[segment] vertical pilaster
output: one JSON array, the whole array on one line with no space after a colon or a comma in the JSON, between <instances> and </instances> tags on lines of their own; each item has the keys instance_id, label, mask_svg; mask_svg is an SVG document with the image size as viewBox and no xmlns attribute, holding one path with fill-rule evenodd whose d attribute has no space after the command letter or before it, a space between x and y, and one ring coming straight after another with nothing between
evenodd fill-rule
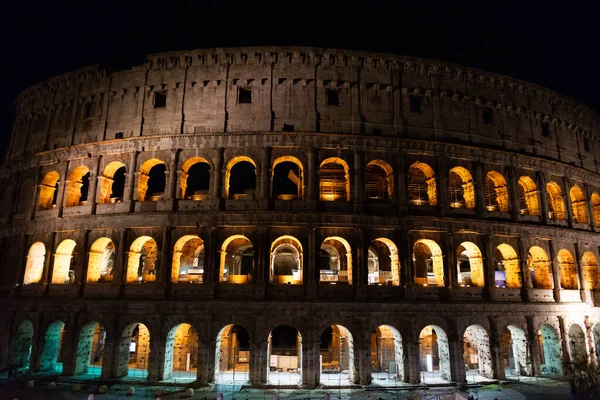
<instances>
[{"instance_id":1,"label":"vertical pilaster","mask_svg":"<svg viewBox=\"0 0 600 400\"><path fill-rule=\"evenodd\" d=\"M127 228L119 229L119 237L117 245L117 250L116 267L112 285L125 285L126 281L126 274L127 262L126 258L127 252L126 253L127 243Z\"/></svg>"},{"instance_id":2,"label":"vertical pilaster","mask_svg":"<svg viewBox=\"0 0 600 400\"><path fill-rule=\"evenodd\" d=\"M358 377L358 383L362 385L371 385L371 376L370 349L370 339L367 333L365 338L356 339L354 344L355 346L354 353L355 351L355 366Z\"/></svg>"},{"instance_id":3,"label":"vertical pilaster","mask_svg":"<svg viewBox=\"0 0 600 400\"><path fill-rule=\"evenodd\" d=\"M560 282L560 272L558 266L558 264L555 259L555 253L554 244L552 240L548 240L549 254L548 254L550 265L552 270L553 284L553 289L555 301L559 302L560 300L561 283Z\"/></svg>"},{"instance_id":4,"label":"vertical pilaster","mask_svg":"<svg viewBox=\"0 0 600 400\"><path fill-rule=\"evenodd\" d=\"M445 212L449 210L448 193L448 184L447 182L448 172L446 168L445 158L440 155L437 158L438 191L439 198L438 199L438 206ZM434 96L435 99L438 96Z\"/></svg>"},{"instance_id":5,"label":"vertical pilaster","mask_svg":"<svg viewBox=\"0 0 600 400\"><path fill-rule=\"evenodd\" d=\"M364 207L364 193L365 189L363 184L363 180L362 155L357 149L354 153L354 195L353 193L354 201L354 208L355 212L361 212Z\"/></svg>"},{"instance_id":6,"label":"vertical pilaster","mask_svg":"<svg viewBox=\"0 0 600 400\"><path fill-rule=\"evenodd\" d=\"M271 166L270 160L271 156L271 147L266 146L263 149L261 164L261 172L260 187L259 191L261 199L269 199L270 188Z\"/></svg>"},{"instance_id":7,"label":"vertical pilaster","mask_svg":"<svg viewBox=\"0 0 600 400\"><path fill-rule=\"evenodd\" d=\"M205 256L205 266L204 270L203 283L209 287L213 287L215 283L215 277L218 276L218 270L215 270L215 266L218 264L219 260L218 243L219 235L218 228L212 227L208 227L206 230L208 237L206 249L207 249Z\"/></svg>"},{"instance_id":8,"label":"vertical pilaster","mask_svg":"<svg viewBox=\"0 0 600 400\"><path fill-rule=\"evenodd\" d=\"M170 261L171 259L171 236L172 228L167 226L163 226L162 229L161 257L160 262L160 269L158 272L156 280L156 284L160 284L164 285L167 280L170 280L172 265Z\"/></svg>"},{"instance_id":9,"label":"vertical pilaster","mask_svg":"<svg viewBox=\"0 0 600 400\"><path fill-rule=\"evenodd\" d=\"M397 194L399 209L400 212L404 212L408 206L408 202L406 180L406 172L405 168L406 162L405 157L407 156L402 151L397 158L397 166L398 170L397 177L397 186L396 190Z\"/></svg>"},{"instance_id":10,"label":"vertical pilaster","mask_svg":"<svg viewBox=\"0 0 600 400\"><path fill-rule=\"evenodd\" d=\"M590 299L591 295L590 290L586 287L585 283L583 267L582 262L582 255L580 249L580 245L577 241L574 244L576 264L578 281L578 285L582 302L586 302L586 300Z\"/></svg>"},{"instance_id":11,"label":"vertical pilaster","mask_svg":"<svg viewBox=\"0 0 600 400\"><path fill-rule=\"evenodd\" d=\"M249 372L250 382L252 386L257 387L267 384L267 366L269 362L268 357L268 341L252 341L250 344L250 351Z\"/></svg>"},{"instance_id":12,"label":"vertical pilaster","mask_svg":"<svg viewBox=\"0 0 600 400\"><path fill-rule=\"evenodd\" d=\"M419 351L419 342L417 341L408 340L404 342L404 347L406 354L405 381L408 383L415 384L421 382Z\"/></svg>"},{"instance_id":13,"label":"vertical pilaster","mask_svg":"<svg viewBox=\"0 0 600 400\"><path fill-rule=\"evenodd\" d=\"M458 333L455 326L449 326L448 339L450 369L450 380L453 382L466 383L466 374L464 358L464 337ZM439 335L438 340L439 342Z\"/></svg>"},{"instance_id":14,"label":"vertical pilaster","mask_svg":"<svg viewBox=\"0 0 600 400\"><path fill-rule=\"evenodd\" d=\"M353 270L353 283L356 288L356 293L357 299L367 299L368 270L368 243L365 243L365 233L363 229L357 229L356 239L357 237L356 250L356 267L354 272Z\"/></svg>"},{"instance_id":15,"label":"vertical pilaster","mask_svg":"<svg viewBox=\"0 0 600 400\"><path fill-rule=\"evenodd\" d=\"M543 350L539 346L539 342L537 333L535 329L533 318L532 316L526 316L527 326L527 339L529 344L530 350L530 357L529 361L532 367L532 372L533 376L541 376L541 361L540 355Z\"/></svg>"},{"instance_id":16,"label":"vertical pilaster","mask_svg":"<svg viewBox=\"0 0 600 400\"><path fill-rule=\"evenodd\" d=\"M505 374L504 363L502 355L502 342L501 337L502 337L496 317L488 317L489 322L490 326L490 345L492 366L493 378L496 379L502 380L506 379Z\"/></svg>"},{"instance_id":17,"label":"vertical pilaster","mask_svg":"<svg viewBox=\"0 0 600 400\"><path fill-rule=\"evenodd\" d=\"M546 181L544 173L542 171L538 171L537 174L538 188L539 194L541 215L543 224L548 224L548 203L546 185Z\"/></svg>"},{"instance_id":18,"label":"vertical pilaster","mask_svg":"<svg viewBox=\"0 0 600 400\"><path fill-rule=\"evenodd\" d=\"M43 274L42 281L46 287L45 289L45 293L47 295L48 287L52 282L52 278L54 266L54 262L56 255L56 242L57 232L53 232L50 247L47 252L47 256L45 262L44 272Z\"/></svg>"},{"instance_id":19,"label":"vertical pilaster","mask_svg":"<svg viewBox=\"0 0 600 400\"><path fill-rule=\"evenodd\" d=\"M520 213L519 201L517 191L518 183L516 178L516 174L514 166L507 166L508 177L509 183L508 181L509 189L508 187L510 198L510 207L511 217L513 221L517 221L519 217Z\"/></svg>"},{"instance_id":20,"label":"vertical pilaster","mask_svg":"<svg viewBox=\"0 0 600 400\"><path fill-rule=\"evenodd\" d=\"M318 169L316 164L318 159L317 148L310 148L308 152L308 156L307 175L308 184L307 197L309 201L316 201L318 189L317 184L317 175Z\"/></svg>"},{"instance_id":21,"label":"vertical pilaster","mask_svg":"<svg viewBox=\"0 0 600 400\"><path fill-rule=\"evenodd\" d=\"M308 240L307 249L304 258L305 265L307 265L306 271L303 271L303 277L306 289L306 294L307 298L316 298L317 294L317 287L318 283L317 276L317 270L316 259L318 252L316 241L316 232L314 226L310 225L307 227L308 233Z\"/></svg>"},{"instance_id":22,"label":"vertical pilaster","mask_svg":"<svg viewBox=\"0 0 600 400\"><path fill-rule=\"evenodd\" d=\"M320 383L319 368L320 346L320 341L316 341L302 340L302 385L307 388L314 388Z\"/></svg>"},{"instance_id":23,"label":"vertical pilaster","mask_svg":"<svg viewBox=\"0 0 600 400\"><path fill-rule=\"evenodd\" d=\"M446 265L444 267L444 274L445 286L449 288L458 286L457 265L456 256L457 249L458 247L456 241L454 240L455 232L451 231L445 234L446 259L447 259Z\"/></svg>"},{"instance_id":24,"label":"vertical pilaster","mask_svg":"<svg viewBox=\"0 0 600 400\"><path fill-rule=\"evenodd\" d=\"M488 233L482 236L483 247L482 245L482 253L484 272L484 286L489 296L489 290L495 287L495 273L494 256L494 251L492 243L492 239Z\"/></svg>"},{"instance_id":25,"label":"vertical pilaster","mask_svg":"<svg viewBox=\"0 0 600 400\"><path fill-rule=\"evenodd\" d=\"M213 171L212 172L212 190L211 197L216 198L221 198L223 193L222 189L223 169L223 158L224 148L221 147L217 149L216 158Z\"/></svg>"},{"instance_id":26,"label":"vertical pilaster","mask_svg":"<svg viewBox=\"0 0 600 400\"><path fill-rule=\"evenodd\" d=\"M562 181L562 185L563 194L566 210L567 218L567 222L569 227L573 227L574 220L573 216L573 212L572 203L570 195L570 183L567 177L563 177Z\"/></svg>"},{"instance_id":27,"label":"vertical pilaster","mask_svg":"<svg viewBox=\"0 0 600 400\"><path fill-rule=\"evenodd\" d=\"M214 380L214 367L210 367L215 365L215 354L214 349L203 341L201 341L198 347L198 363L196 379L196 383L202 385L206 385Z\"/></svg>"},{"instance_id":28,"label":"vertical pilaster","mask_svg":"<svg viewBox=\"0 0 600 400\"><path fill-rule=\"evenodd\" d=\"M90 249L89 238L91 231L89 230L85 230L83 236L83 241L82 246L79 250L81 255L78 261L84 264L77 268L80 274L76 273L75 280L77 281L74 283L81 283L80 296L82 296L86 284L87 278L87 272L89 264L89 259Z\"/></svg>"},{"instance_id":29,"label":"vertical pilaster","mask_svg":"<svg viewBox=\"0 0 600 400\"><path fill-rule=\"evenodd\" d=\"M519 265L521 273L521 278L522 288L521 295L523 300L525 301L529 300L528 289L533 287L531 278L531 274L528 267L528 253L527 248L526 239L520 237L517 239L518 249Z\"/></svg>"},{"instance_id":30,"label":"vertical pilaster","mask_svg":"<svg viewBox=\"0 0 600 400\"><path fill-rule=\"evenodd\" d=\"M130 211L134 210L133 209L133 204L136 199L134 194L136 179L136 165L138 154L137 150L130 152L129 163L127 167L126 174L126 183L125 185L126 189L124 192L124 203L130 202Z\"/></svg>"},{"instance_id":31,"label":"vertical pilaster","mask_svg":"<svg viewBox=\"0 0 600 400\"><path fill-rule=\"evenodd\" d=\"M486 206L484 190L485 186L485 178L483 174L483 167L480 161L476 161L474 164L475 168L475 173L476 177L475 188L474 188L477 198L477 216L480 218L485 215Z\"/></svg>"}]
</instances>

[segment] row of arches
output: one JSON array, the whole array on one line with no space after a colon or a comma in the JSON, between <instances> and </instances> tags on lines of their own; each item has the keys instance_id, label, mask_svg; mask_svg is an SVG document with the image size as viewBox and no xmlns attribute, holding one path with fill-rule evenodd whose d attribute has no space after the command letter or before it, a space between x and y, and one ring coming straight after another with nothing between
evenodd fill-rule
<instances>
[{"instance_id":1,"label":"row of arches","mask_svg":"<svg viewBox=\"0 0 600 400\"><path fill-rule=\"evenodd\" d=\"M272 165L270 193L271 198L282 200L305 199L304 165L297 157L283 156L275 159ZM257 164L251 157L240 156L230 159L224 169L223 198L239 200L256 198L256 176ZM351 201L350 167L342 158L332 157L322 161L319 167L319 198L323 201ZM193 157L184 162L178 174L178 186L176 194L177 199L204 200L210 196L211 163L204 157ZM437 178L433 168L425 163L416 161L408 169L406 190L409 203L415 206L438 206ZM364 177L365 196L369 200L394 200L396 190L394 170L385 160L372 160L366 165ZM137 191L135 197L136 201L155 201L164 197L166 185L166 164L162 159L152 158L142 163L137 176ZM474 179L470 171L461 165L451 168L447 177L447 191L449 207L475 209L478 201ZM97 199L98 205L121 201L124 195L126 164L120 161L113 161L106 165L99 178ZM482 186L484 206L487 211L509 212L511 208L510 192L506 178L499 171L488 171ZM539 188L530 176L521 176L517 181L517 208L520 215L541 216ZM71 171L66 187L65 207L83 205L89 201L87 197L90 181L90 170L84 166L78 166ZM554 220L567 220L565 200L561 184L551 180L544 185L548 218ZM38 211L56 207L59 176L57 171L50 171L43 177L39 190ZM589 223L586 196L582 188L575 183L568 191L575 223ZM600 195L594 191L591 196L591 209L595 221L600 224Z\"/></svg>"},{"instance_id":2,"label":"row of arches","mask_svg":"<svg viewBox=\"0 0 600 400\"><path fill-rule=\"evenodd\" d=\"M447 274L455 275L450 269L455 268L456 286L485 287L486 269L481 250L475 243L467 241L461 243L456 250L456 266L444 265L444 255L439 244L431 239L418 239L412 247L412 264L406 267L412 268L413 285L443 287L449 284ZM527 271L522 271L520 260L514 248L503 242L495 248L493 254L493 286L513 289L525 287L524 281L530 280L532 289L554 289L553 270L547 252L539 246L531 246L527 254ZM237 284L251 283L256 279L258 259L254 245L249 238L240 233L226 238L219 249L219 282ZM269 254L269 283L301 285L305 279L305 251L300 240L290 235L282 235L271 243ZM340 236L329 236L324 239L320 246L316 263L320 284L353 284L355 256L349 241ZM175 242L170 263L170 282L175 283L203 283L209 261L204 242L198 235L184 235ZM398 249L392 240L382 237L374 240L368 245L367 266L368 285L401 286L401 268ZM160 263L158 243L150 236L140 236L132 242L126 256L125 279L127 284L156 282L160 265L166 265L167 261ZM109 237L101 237L93 242L90 248L85 282L90 283L109 283L113 281L116 270L116 245ZM54 284L73 283L75 277L74 258L77 253L77 243L70 238L59 243L55 251L50 282ZM561 249L556 254L561 288L571 290L580 289L577 261L569 250ZM30 247L27 257L23 281L25 285L37 283L42 280L46 258L45 244L37 242ZM591 251L583 252L581 262L586 289L595 290L599 287L597 258Z\"/></svg>"},{"instance_id":3,"label":"row of arches","mask_svg":"<svg viewBox=\"0 0 600 400\"><path fill-rule=\"evenodd\" d=\"M112 369L111 378L147 380L151 368L159 370L157 377L161 380L195 381L200 365L201 344L196 329L188 323L179 323L169 330L164 340L155 340L149 328L141 322L130 323L114 338L109 336L104 326L96 321L87 322L77 331L75 352L61 351L67 336L65 322L59 320L48 324L40 340L38 365L30 366L34 325L28 320L23 320L14 331L11 341L10 363L17 368L76 375L107 376L101 372L108 364ZM214 342L214 368L209 382L243 384L255 379L256 360L265 360L263 383L278 385L302 384L302 373L317 374L317 383L343 386L362 382L357 372L359 360L357 342L350 329L340 324L328 325L318 333L317 371L308 371L303 359L306 355L302 335L297 328L289 325L278 325L269 332L264 348L260 338L253 338L243 325L229 324L220 329ZM555 326L542 323L533 337L535 342L530 344L527 333L518 325L507 325L497 335L499 343L492 343L488 330L481 325L471 324L464 330L460 339L466 379L482 380L508 376L533 375L533 365L537 365L541 376L562 376L562 359L566 356L575 361L586 361L593 352L600 350L600 323L591 328L595 349L587 349L585 332L579 324L573 322L566 331L567 355L563 354L559 332ZM403 338L399 330L391 325L380 325L368 334L366 348L371 374L367 382L376 385L389 385L390 381L408 382L413 367L418 369L418 382L435 383L455 380L458 372L451 369L450 340L446 331L437 324L422 327L414 343L411 338ZM418 346L418 366L409 364L407 347L416 342ZM67 371L62 369L65 361L73 366ZM536 347L537 360L532 359L532 347ZM266 357L258 357L252 352L266 352ZM492 355L493 347L499 348L499 355ZM157 366L158 353L165 354ZM114 342L114 346L106 346L110 342Z\"/></svg>"}]
</instances>

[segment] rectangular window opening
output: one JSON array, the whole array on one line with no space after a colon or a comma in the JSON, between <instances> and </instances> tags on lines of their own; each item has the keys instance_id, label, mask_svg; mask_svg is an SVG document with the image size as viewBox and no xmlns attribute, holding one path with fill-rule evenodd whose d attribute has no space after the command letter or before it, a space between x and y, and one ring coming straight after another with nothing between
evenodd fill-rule
<instances>
[{"instance_id":1,"label":"rectangular window opening","mask_svg":"<svg viewBox=\"0 0 600 400\"><path fill-rule=\"evenodd\" d=\"M251 104L252 100L252 93L250 89L244 88L239 88L238 97L238 104Z\"/></svg>"},{"instance_id":2,"label":"rectangular window opening","mask_svg":"<svg viewBox=\"0 0 600 400\"><path fill-rule=\"evenodd\" d=\"M410 95L410 112L413 113L421 113L422 111L422 104L421 97L417 95Z\"/></svg>"},{"instance_id":3,"label":"rectangular window opening","mask_svg":"<svg viewBox=\"0 0 600 400\"><path fill-rule=\"evenodd\" d=\"M542 136L546 137L550 137L550 126L548 121L543 121L541 124L541 128Z\"/></svg>"},{"instance_id":4,"label":"rectangular window opening","mask_svg":"<svg viewBox=\"0 0 600 400\"><path fill-rule=\"evenodd\" d=\"M89 102L85 104L84 109L84 119L86 119L90 118L94 115L95 111L95 106L96 106L95 102Z\"/></svg>"},{"instance_id":5,"label":"rectangular window opening","mask_svg":"<svg viewBox=\"0 0 600 400\"><path fill-rule=\"evenodd\" d=\"M327 104L330 106L340 106L340 104L339 91L334 89L328 89L326 90L327 94Z\"/></svg>"},{"instance_id":6,"label":"rectangular window opening","mask_svg":"<svg viewBox=\"0 0 600 400\"><path fill-rule=\"evenodd\" d=\"M294 125L286 124L284 122L283 126L282 131L287 132L294 132Z\"/></svg>"},{"instance_id":7,"label":"rectangular window opening","mask_svg":"<svg viewBox=\"0 0 600 400\"><path fill-rule=\"evenodd\" d=\"M373 136L382 136L382 130L377 128L373 128L372 132Z\"/></svg>"},{"instance_id":8,"label":"rectangular window opening","mask_svg":"<svg viewBox=\"0 0 600 400\"><path fill-rule=\"evenodd\" d=\"M122 132L117 132L115 135L115 139L122 139L124 137L124 133Z\"/></svg>"},{"instance_id":9,"label":"rectangular window opening","mask_svg":"<svg viewBox=\"0 0 600 400\"><path fill-rule=\"evenodd\" d=\"M493 110L488 108L489 109L484 109L482 112L483 120L484 124L494 124L494 119Z\"/></svg>"},{"instance_id":10,"label":"rectangular window opening","mask_svg":"<svg viewBox=\"0 0 600 400\"><path fill-rule=\"evenodd\" d=\"M588 137L584 137L583 140L584 150L587 152L591 151L590 150L589 138Z\"/></svg>"},{"instance_id":11,"label":"rectangular window opening","mask_svg":"<svg viewBox=\"0 0 600 400\"><path fill-rule=\"evenodd\" d=\"M164 108L166 107L166 103L167 97L166 91L156 91L154 97L154 108Z\"/></svg>"}]
</instances>

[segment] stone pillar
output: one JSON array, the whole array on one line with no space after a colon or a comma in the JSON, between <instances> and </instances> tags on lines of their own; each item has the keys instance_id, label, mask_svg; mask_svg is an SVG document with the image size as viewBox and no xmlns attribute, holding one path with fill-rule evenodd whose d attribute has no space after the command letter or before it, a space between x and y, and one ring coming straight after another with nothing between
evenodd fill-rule
<instances>
[{"instance_id":1,"label":"stone pillar","mask_svg":"<svg viewBox=\"0 0 600 400\"><path fill-rule=\"evenodd\" d=\"M156 284L160 284L164 285L167 280L170 281L172 265L170 256L172 251L171 248L171 234L172 228L167 226L162 226L162 239L160 255L160 270L158 271L158 275L156 279Z\"/></svg>"},{"instance_id":2,"label":"stone pillar","mask_svg":"<svg viewBox=\"0 0 600 400\"><path fill-rule=\"evenodd\" d=\"M257 245L257 253L258 257L256 279L257 277L256 283L264 283L270 280L270 259L269 255L270 253L270 247L268 241L268 227L262 226L258 228L259 238Z\"/></svg>"},{"instance_id":3,"label":"stone pillar","mask_svg":"<svg viewBox=\"0 0 600 400\"><path fill-rule=\"evenodd\" d=\"M577 269L578 285L582 302L586 302L589 298L591 301L591 294L590 290L586 287L585 282L581 256L582 256L580 249L580 245L577 241L574 244L575 253L575 257Z\"/></svg>"},{"instance_id":4,"label":"stone pillar","mask_svg":"<svg viewBox=\"0 0 600 400\"><path fill-rule=\"evenodd\" d=\"M105 380L107 379L116 378L117 371L118 365L118 355L119 347L118 342L121 335L113 330L112 334L107 333L105 337L102 364L101 379Z\"/></svg>"},{"instance_id":5,"label":"stone pillar","mask_svg":"<svg viewBox=\"0 0 600 400\"><path fill-rule=\"evenodd\" d=\"M544 173L542 171L538 171L537 174L538 187L540 206L542 221L543 225L548 223L548 204L546 186L546 181Z\"/></svg>"},{"instance_id":6,"label":"stone pillar","mask_svg":"<svg viewBox=\"0 0 600 400\"><path fill-rule=\"evenodd\" d=\"M541 376L540 352L543 352L543 349L540 349L539 345L538 334L535 328L533 318L532 316L526 316L527 324L527 340L529 344L530 352L529 359L527 360L530 364L532 368L531 370L533 376Z\"/></svg>"},{"instance_id":7,"label":"stone pillar","mask_svg":"<svg viewBox=\"0 0 600 400\"><path fill-rule=\"evenodd\" d=\"M402 152L397 158L397 185L396 190L398 200L398 204L400 212L405 211L408 206L407 190L406 181L405 159L406 155Z\"/></svg>"},{"instance_id":8,"label":"stone pillar","mask_svg":"<svg viewBox=\"0 0 600 400\"><path fill-rule=\"evenodd\" d=\"M198 346L198 357L197 378L196 383L197 383L203 386L214 380L214 376L215 354L214 347L208 345L203 341L201 341Z\"/></svg>"},{"instance_id":9,"label":"stone pillar","mask_svg":"<svg viewBox=\"0 0 600 400\"><path fill-rule=\"evenodd\" d=\"M488 317L490 325L490 346L492 365L492 370L494 379L502 380L506 380L504 366L502 354L502 333L499 329L498 323L496 317Z\"/></svg>"},{"instance_id":10,"label":"stone pillar","mask_svg":"<svg viewBox=\"0 0 600 400\"><path fill-rule=\"evenodd\" d=\"M203 280L204 284L210 287L214 286L215 282L215 277L219 275L219 271L215 268L220 261L218 249L218 245L219 233L218 228L212 227L208 227L206 230L208 237L207 244L205 252L205 268Z\"/></svg>"},{"instance_id":11,"label":"stone pillar","mask_svg":"<svg viewBox=\"0 0 600 400\"><path fill-rule=\"evenodd\" d=\"M356 295L357 299L367 299L368 271L368 249L369 243L365 243L365 233L363 229L357 229L356 239L357 237L356 246L356 265L353 269L353 283L356 288Z\"/></svg>"},{"instance_id":12,"label":"stone pillar","mask_svg":"<svg viewBox=\"0 0 600 400\"><path fill-rule=\"evenodd\" d=\"M549 240L548 243L549 252L548 256L552 272L553 282L553 289L555 301L559 302L560 300L561 283L560 282L560 273L557 261L555 259L555 252L553 240Z\"/></svg>"},{"instance_id":13,"label":"stone pillar","mask_svg":"<svg viewBox=\"0 0 600 400\"><path fill-rule=\"evenodd\" d=\"M126 250L127 248L127 228L119 229L119 239L117 245L117 249L116 265L115 272L112 284L115 285L125 285L126 281L126 274L127 262L126 257L128 253Z\"/></svg>"},{"instance_id":14,"label":"stone pillar","mask_svg":"<svg viewBox=\"0 0 600 400\"><path fill-rule=\"evenodd\" d=\"M448 185L447 180L448 176L448 172L446 168L445 158L439 155L437 159L438 181L438 190L439 196L438 201L438 205L444 212L449 210L448 193ZM435 100L437 98L439 103L439 99L437 96L433 96Z\"/></svg>"},{"instance_id":15,"label":"stone pillar","mask_svg":"<svg viewBox=\"0 0 600 400\"><path fill-rule=\"evenodd\" d=\"M318 159L318 150L314 148L310 148L308 154L307 177L308 185L307 196L308 200L314 201L317 200L318 185L317 178L318 168L316 164Z\"/></svg>"},{"instance_id":16,"label":"stone pillar","mask_svg":"<svg viewBox=\"0 0 600 400\"><path fill-rule=\"evenodd\" d=\"M320 356L320 341L310 341L306 339L302 341L302 386L306 388L315 388L320 382L320 378L319 374L320 370L320 364L319 360Z\"/></svg>"},{"instance_id":17,"label":"stone pillar","mask_svg":"<svg viewBox=\"0 0 600 400\"><path fill-rule=\"evenodd\" d=\"M405 382L413 384L417 384L421 381L420 366L419 345L419 341L406 340L403 345L405 353L406 360L405 361L405 372L404 376Z\"/></svg>"},{"instance_id":18,"label":"stone pillar","mask_svg":"<svg viewBox=\"0 0 600 400\"><path fill-rule=\"evenodd\" d=\"M487 291L489 296L489 290L495 287L495 275L494 254L494 250L491 238L489 234L482 235L482 241L483 245L481 249L482 253L484 272L484 286Z\"/></svg>"},{"instance_id":19,"label":"stone pillar","mask_svg":"<svg viewBox=\"0 0 600 400\"><path fill-rule=\"evenodd\" d=\"M62 344L60 348L60 353L59 357L63 362L62 376L73 376L75 371L75 364L78 344L77 342L81 328L77 325L76 318L72 318L69 325L70 330L66 328L62 339Z\"/></svg>"},{"instance_id":20,"label":"stone pillar","mask_svg":"<svg viewBox=\"0 0 600 400\"><path fill-rule=\"evenodd\" d=\"M446 258L447 262L445 263L444 270L444 278L446 287L458 287L458 276L457 267L456 254L458 247L457 243L454 239L455 231L451 231L446 233L445 238Z\"/></svg>"},{"instance_id":21,"label":"stone pillar","mask_svg":"<svg viewBox=\"0 0 600 400\"><path fill-rule=\"evenodd\" d=\"M147 380L150 382L156 382L164 379L164 368L165 362L166 342L165 333L161 331L155 330L156 332L152 334L151 340L150 353L148 356L148 371Z\"/></svg>"},{"instance_id":22,"label":"stone pillar","mask_svg":"<svg viewBox=\"0 0 600 400\"><path fill-rule=\"evenodd\" d=\"M518 190L517 192L518 184L516 174L514 166L510 165L512 166L507 167L508 175L509 194L510 198L510 207L511 217L513 221L517 221L520 215L520 211L518 195Z\"/></svg>"},{"instance_id":23,"label":"stone pillar","mask_svg":"<svg viewBox=\"0 0 600 400\"><path fill-rule=\"evenodd\" d=\"M270 189L271 165L270 161L271 155L271 148L267 146L263 148L261 167L261 176L259 182L259 190L260 198L265 199L269 198Z\"/></svg>"},{"instance_id":24,"label":"stone pillar","mask_svg":"<svg viewBox=\"0 0 600 400\"><path fill-rule=\"evenodd\" d=\"M52 283L52 277L54 265L54 261L56 256L56 239L57 233L53 231L50 247L47 251L46 258L44 262L44 267L41 282L46 286L45 291L46 295L48 290L48 285Z\"/></svg>"},{"instance_id":25,"label":"stone pillar","mask_svg":"<svg viewBox=\"0 0 600 400\"><path fill-rule=\"evenodd\" d=\"M130 154L129 164L127 168L126 174L126 180L124 196L124 202L131 201L136 201L135 194L135 180L136 164L138 153L137 151L133 151L128 154Z\"/></svg>"},{"instance_id":26,"label":"stone pillar","mask_svg":"<svg viewBox=\"0 0 600 400\"><path fill-rule=\"evenodd\" d=\"M217 149L216 158L214 166L212 173L212 190L210 196L214 198L221 198L223 195L222 187L223 171L223 156L224 148L221 147Z\"/></svg>"},{"instance_id":27,"label":"stone pillar","mask_svg":"<svg viewBox=\"0 0 600 400\"><path fill-rule=\"evenodd\" d=\"M90 230L85 230L84 233L82 246L79 251L84 256L80 256L78 261L83 263L83 265L77 267L75 278L75 283L81 283L80 291L80 295L83 295L83 291L85 287L87 280L87 273L89 264L90 244L89 242Z\"/></svg>"},{"instance_id":28,"label":"stone pillar","mask_svg":"<svg viewBox=\"0 0 600 400\"><path fill-rule=\"evenodd\" d=\"M528 252L526 243L524 238L520 237L517 239L518 249L519 265L521 272L521 278L522 288L521 292L522 300L527 301L529 300L528 288L529 289L533 287L530 273L528 269Z\"/></svg>"},{"instance_id":29,"label":"stone pillar","mask_svg":"<svg viewBox=\"0 0 600 400\"><path fill-rule=\"evenodd\" d=\"M484 190L485 186L485 177L483 173L483 167L480 161L476 161L474 164L475 170L475 180L476 180L474 189L476 194L477 202L477 216L481 218L485 215L486 206Z\"/></svg>"},{"instance_id":30,"label":"stone pillar","mask_svg":"<svg viewBox=\"0 0 600 400\"><path fill-rule=\"evenodd\" d=\"M586 210L588 215L588 219L589 225L592 229L597 226L596 224L595 217L594 208L592 204L592 194L593 190L590 185L585 185L586 205ZM37 205L37 201L36 199L36 203Z\"/></svg>"},{"instance_id":31,"label":"stone pillar","mask_svg":"<svg viewBox=\"0 0 600 400\"><path fill-rule=\"evenodd\" d=\"M65 180L61 185L59 177L59 184L57 190L58 190L57 197L57 202L56 207L58 210L58 216L62 218L63 209L69 181L67 180L67 176L69 161L64 161L61 165L61 170L60 177L64 178ZM15 205L16 207L16 202Z\"/></svg>"},{"instance_id":32,"label":"stone pillar","mask_svg":"<svg viewBox=\"0 0 600 400\"><path fill-rule=\"evenodd\" d=\"M371 369L370 356L370 337L367 333L365 338L356 338L354 342L355 364L356 371L358 376L358 383L362 385L370 385L372 377Z\"/></svg>"},{"instance_id":33,"label":"stone pillar","mask_svg":"<svg viewBox=\"0 0 600 400\"><path fill-rule=\"evenodd\" d=\"M363 170L362 166L363 162L361 153L357 149L354 153L354 189L353 193L354 201L354 208L355 212L360 212L364 209L364 204L365 188L363 184Z\"/></svg>"},{"instance_id":34,"label":"stone pillar","mask_svg":"<svg viewBox=\"0 0 600 400\"><path fill-rule=\"evenodd\" d=\"M414 264L412 260L412 251L409 234L407 230L403 230L403 234L406 235L402 240L400 248L403 248L403 260L404 264L402 267L403 275L402 273L403 286L411 289L414 285ZM402 252L402 250L398 251Z\"/></svg>"},{"instance_id":35,"label":"stone pillar","mask_svg":"<svg viewBox=\"0 0 600 400\"><path fill-rule=\"evenodd\" d=\"M464 337L458 333L454 322L449 320L450 323L448 327L448 339L449 355L451 382L466 383L466 375L464 355ZM438 342L440 340L438 335Z\"/></svg>"},{"instance_id":36,"label":"stone pillar","mask_svg":"<svg viewBox=\"0 0 600 400\"><path fill-rule=\"evenodd\" d=\"M45 332L43 332L39 329L34 329L33 335L31 339L31 350L29 364L29 371L36 372L40 371L40 360L45 343ZM37 313L35 320L31 322L35 325L33 326L41 327L43 323L42 313Z\"/></svg>"},{"instance_id":37,"label":"stone pillar","mask_svg":"<svg viewBox=\"0 0 600 400\"><path fill-rule=\"evenodd\" d=\"M563 197L566 209L567 221L569 227L572 227L574 222L573 213L572 203L570 195L570 183L567 177L563 177L562 182Z\"/></svg>"},{"instance_id":38,"label":"stone pillar","mask_svg":"<svg viewBox=\"0 0 600 400\"><path fill-rule=\"evenodd\" d=\"M559 337L561 348L563 358L567 358L569 360L573 360L573 354L571 353L571 349L569 345L569 338L568 331L566 325L565 318L562 316L557 316L559 324L559 331L560 337Z\"/></svg>"},{"instance_id":39,"label":"stone pillar","mask_svg":"<svg viewBox=\"0 0 600 400\"><path fill-rule=\"evenodd\" d=\"M170 154L170 160L168 168L168 171L166 171L167 176L167 180L165 190L165 200L171 200L176 199L177 180L178 181L176 172L177 170L179 154L179 149L171 149Z\"/></svg>"},{"instance_id":40,"label":"stone pillar","mask_svg":"<svg viewBox=\"0 0 600 400\"><path fill-rule=\"evenodd\" d=\"M307 298L317 298L318 277L316 258L318 255L318 246L316 242L316 233L315 228L311 225L307 226L308 234L308 241L306 253L304 256L304 260L306 269L303 273L303 277L306 290L306 294Z\"/></svg>"},{"instance_id":41,"label":"stone pillar","mask_svg":"<svg viewBox=\"0 0 600 400\"><path fill-rule=\"evenodd\" d=\"M254 387L259 387L267 383L267 370L269 362L268 357L268 343L265 339L264 341L250 341L250 350L249 373L250 384Z\"/></svg>"}]
</instances>

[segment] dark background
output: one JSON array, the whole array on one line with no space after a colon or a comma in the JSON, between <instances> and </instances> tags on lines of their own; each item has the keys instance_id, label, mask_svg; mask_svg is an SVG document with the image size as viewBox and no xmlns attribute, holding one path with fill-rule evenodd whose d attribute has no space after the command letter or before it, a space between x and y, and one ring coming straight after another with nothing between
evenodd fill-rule
<instances>
[{"instance_id":1,"label":"dark background","mask_svg":"<svg viewBox=\"0 0 600 400\"><path fill-rule=\"evenodd\" d=\"M265 2L261 1L121 0L67 2L63 1L16 1L11 5L8 0L0 6L0 31L4 50L0 58L0 153L4 152L14 116L14 99L21 90L48 77L91 64L99 64L111 71L143 63L147 53L208 47L267 45L300 45L368 50L439 59L508 75L545 86L582 101L596 110L600 109L598 74L600 47L599 13L592 1L578 3L570 1L438 1L291 1Z\"/></svg>"}]
</instances>

